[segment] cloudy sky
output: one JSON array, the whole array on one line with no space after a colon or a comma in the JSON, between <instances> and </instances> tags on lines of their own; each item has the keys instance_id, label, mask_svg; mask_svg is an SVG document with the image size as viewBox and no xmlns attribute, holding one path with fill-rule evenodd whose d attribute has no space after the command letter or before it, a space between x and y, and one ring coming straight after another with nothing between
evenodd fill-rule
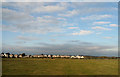
<instances>
[{"instance_id":1,"label":"cloudy sky","mask_svg":"<svg viewBox=\"0 0 120 77\"><path fill-rule=\"evenodd\" d=\"M119 2L119 0L2 0L2 2Z\"/></svg>"},{"instance_id":2,"label":"cloudy sky","mask_svg":"<svg viewBox=\"0 0 120 77\"><path fill-rule=\"evenodd\" d=\"M3 48L3 52L20 53L24 52L28 54L56 54L81 55L108 56L117 56L118 50L118 24L117 26L118 20L118 3L116 2L95 2L65 2L37 2L39 3L33 2L18 2L14 3L6 2L2 4L2 40L3 38L2 44Z\"/></svg>"}]
</instances>

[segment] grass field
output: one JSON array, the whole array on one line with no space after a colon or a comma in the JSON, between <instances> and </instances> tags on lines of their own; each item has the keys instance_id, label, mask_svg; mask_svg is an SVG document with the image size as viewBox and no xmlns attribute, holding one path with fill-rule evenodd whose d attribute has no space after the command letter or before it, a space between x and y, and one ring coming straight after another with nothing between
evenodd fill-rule
<instances>
[{"instance_id":1,"label":"grass field","mask_svg":"<svg viewBox=\"0 0 120 77\"><path fill-rule=\"evenodd\" d=\"M15 58L17 59L13 58L11 59L9 58L5 58L7 59L2 59L2 64L3 66L2 71L3 75L117 75L118 73L118 60L116 59L96 59L98 60L92 59L88 60L82 59L83 60L79 59L45 59L29 58Z\"/></svg>"}]
</instances>

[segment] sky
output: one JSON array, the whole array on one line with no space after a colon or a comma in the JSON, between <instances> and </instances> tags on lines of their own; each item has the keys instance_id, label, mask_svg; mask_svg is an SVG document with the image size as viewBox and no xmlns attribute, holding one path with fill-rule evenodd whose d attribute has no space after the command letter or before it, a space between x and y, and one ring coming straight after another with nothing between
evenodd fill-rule
<instances>
[{"instance_id":1,"label":"sky","mask_svg":"<svg viewBox=\"0 0 120 77\"><path fill-rule=\"evenodd\" d=\"M118 56L118 7L118 3L116 2L30 2L3 2L2 5L2 51L4 52L8 52L17 54L25 52L27 54L52 54L71 55L82 55L103 56Z\"/></svg>"},{"instance_id":2,"label":"sky","mask_svg":"<svg viewBox=\"0 0 120 77\"><path fill-rule=\"evenodd\" d=\"M119 2L119 0L2 0L2 2Z\"/></svg>"}]
</instances>

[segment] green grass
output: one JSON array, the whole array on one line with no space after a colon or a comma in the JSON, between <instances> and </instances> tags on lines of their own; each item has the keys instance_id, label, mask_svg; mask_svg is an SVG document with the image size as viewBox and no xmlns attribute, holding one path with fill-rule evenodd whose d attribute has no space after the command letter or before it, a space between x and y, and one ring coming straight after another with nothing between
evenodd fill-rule
<instances>
[{"instance_id":1,"label":"green grass","mask_svg":"<svg viewBox=\"0 0 120 77\"><path fill-rule=\"evenodd\" d=\"M45 59L29 58L18 58L14 59L16 58L11 59L7 58L2 60L2 74L5 75L118 75L118 60L116 59L96 59L98 60L92 59L88 60L82 59L83 60L79 59Z\"/></svg>"}]
</instances>

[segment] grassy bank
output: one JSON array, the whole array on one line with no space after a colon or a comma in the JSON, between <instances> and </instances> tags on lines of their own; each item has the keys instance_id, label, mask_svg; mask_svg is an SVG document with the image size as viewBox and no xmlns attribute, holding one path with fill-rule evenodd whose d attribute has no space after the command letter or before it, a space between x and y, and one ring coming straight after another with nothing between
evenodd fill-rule
<instances>
[{"instance_id":1,"label":"grassy bank","mask_svg":"<svg viewBox=\"0 0 120 77\"><path fill-rule=\"evenodd\" d=\"M45 59L29 58L15 58L9 59L11 58L7 58L2 60L3 70L2 68L3 72L2 70L3 75L117 75L118 73L118 60L116 59L93 59L87 60L83 59L79 60L81 59Z\"/></svg>"}]
</instances>

